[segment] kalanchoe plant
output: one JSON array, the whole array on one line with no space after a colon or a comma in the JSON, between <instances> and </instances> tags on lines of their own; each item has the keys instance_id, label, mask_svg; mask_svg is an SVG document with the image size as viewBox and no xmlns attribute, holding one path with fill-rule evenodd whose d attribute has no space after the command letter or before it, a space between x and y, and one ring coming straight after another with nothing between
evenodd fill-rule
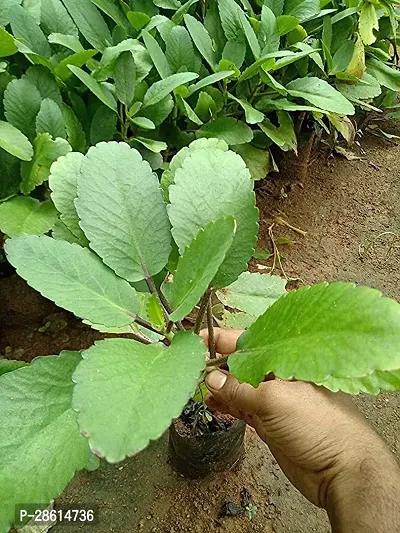
<instances>
[{"instance_id":1,"label":"kalanchoe plant","mask_svg":"<svg viewBox=\"0 0 400 533\"><path fill-rule=\"evenodd\" d=\"M63 229L57 224L54 207L49 201L47 184L51 163L71 150L86 153L88 147L102 141L123 140L139 151L155 170L162 170L176 152L197 138L220 138L243 157L254 179L263 179L286 152L309 154L315 135L329 134L334 143L338 134L352 144L358 128L384 109L391 108L390 116L397 117L399 112L393 109L400 86L400 73L396 70L399 8L394 0L264 0L151 1L83 0L43 0L36 2L2 0L0 7L0 231L9 236L46 233L51 229L61 236Z\"/></svg>"},{"instance_id":2,"label":"kalanchoe plant","mask_svg":"<svg viewBox=\"0 0 400 533\"><path fill-rule=\"evenodd\" d=\"M71 242L45 236L25 235L6 240L7 258L30 285L95 328L113 333L131 333L131 338L108 338L81 352L64 352L57 356L41 357L19 369L20 362L0 361L0 485L1 489L0 532L6 532L13 522L15 503L48 502L59 494L75 473L86 465L92 453L115 463L144 449L152 439L157 439L180 414L203 380L206 366L222 364L215 356L211 299L216 294L223 303L247 316L250 326L238 341L237 351L228 358L229 369L238 379L256 386L272 371L278 378L311 381L331 389L355 393L400 390L400 306L375 290L348 283L321 284L285 294L285 283L274 276L245 273L257 236L257 212L252 178L242 158L217 139L198 140L177 154L171 165L170 183L161 190L157 176L138 151L121 142L99 143L85 155L70 152L51 167L50 184L54 201ZM210 335L210 357L198 333L206 314ZM185 330L182 322L192 312L197 316L193 330Z\"/></svg>"}]
</instances>

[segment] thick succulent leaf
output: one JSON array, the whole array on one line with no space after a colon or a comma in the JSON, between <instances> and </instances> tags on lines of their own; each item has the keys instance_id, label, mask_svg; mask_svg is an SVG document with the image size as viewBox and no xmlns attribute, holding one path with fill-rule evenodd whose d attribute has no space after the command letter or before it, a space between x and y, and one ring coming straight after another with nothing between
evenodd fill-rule
<instances>
[{"instance_id":1,"label":"thick succulent leaf","mask_svg":"<svg viewBox=\"0 0 400 533\"><path fill-rule=\"evenodd\" d=\"M266 178L271 168L271 157L268 149L260 149L255 147L248 143L231 146L231 149L240 155L245 162L254 180L260 180Z\"/></svg>"},{"instance_id":2,"label":"thick succulent leaf","mask_svg":"<svg viewBox=\"0 0 400 533\"><path fill-rule=\"evenodd\" d=\"M31 162L22 162L21 168L22 182L20 186L21 190L24 194L29 194L37 186L41 184L48 179L50 172L51 165L61 156L65 155L71 151L71 147L65 139L57 138L53 140L48 133L40 133L36 138L34 142L34 156Z\"/></svg>"},{"instance_id":3,"label":"thick succulent leaf","mask_svg":"<svg viewBox=\"0 0 400 533\"><path fill-rule=\"evenodd\" d=\"M169 188L172 183L174 183L175 177L175 173L178 168L181 168L184 161L190 154L199 149L219 149L225 152L229 150L229 146L224 141L213 138L208 139L204 138L193 141L188 147L182 148L172 159L167 170L163 174L161 180L161 186L168 203L169 201Z\"/></svg>"},{"instance_id":4,"label":"thick succulent leaf","mask_svg":"<svg viewBox=\"0 0 400 533\"><path fill-rule=\"evenodd\" d=\"M0 147L16 157L25 161L30 161L33 156L33 147L25 135L11 124L0 120Z\"/></svg>"},{"instance_id":5,"label":"thick succulent leaf","mask_svg":"<svg viewBox=\"0 0 400 533\"><path fill-rule=\"evenodd\" d=\"M49 185L52 192L51 197L57 210L59 211L61 220L71 232L83 245L87 245L87 240L82 230L79 225L79 220L74 203L77 195L77 180L81 167L84 158L83 154L73 152L61 157L51 166L49 180Z\"/></svg>"},{"instance_id":6,"label":"thick succulent leaf","mask_svg":"<svg viewBox=\"0 0 400 533\"><path fill-rule=\"evenodd\" d=\"M232 243L235 232L235 219L231 216L229 217L221 218L215 222L210 222L205 228L200 231L185 250L179 261L172 283L166 285L164 289L168 300L174 312L170 315L170 319L175 322L182 320L191 312L214 278L226 255Z\"/></svg>"},{"instance_id":7,"label":"thick succulent leaf","mask_svg":"<svg viewBox=\"0 0 400 533\"><path fill-rule=\"evenodd\" d=\"M354 107L351 102L344 97L341 93L336 90L324 80L314 77L309 77L305 78L299 78L289 83L286 88L291 96L295 97L302 98L321 109L345 115L354 115L355 111Z\"/></svg>"},{"instance_id":8,"label":"thick succulent leaf","mask_svg":"<svg viewBox=\"0 0 400 533\"><path fill-rule=\"evenodd\" d=\"M0 515L0 531L7 532L14 521L16 503L35 504L49 502L59 495L77 471L84 468L88 461L90 453L87 441L79 432L76 415L71 406L73 386L71 376L81 358L79 352L64 352L59 356L38 358L30 365L2 375L0 379L0 418L2 430L0 440L0 496L1 500Z\"/></svg>"},{"instance_id":9,"label":"thick succulent leaf","mask_svg":"<svg viewBox=\"0 0 400 533\"><path fill-rule=\"evenodd\" d=\"M64 4L79 30L85 38L92 46L98 50L103 51L105 47L112 43L112 38L108 27L101 14L90 0L63 0Z\"/></svg>"},{"instance_id":10,"label":"thick succulent leaf","mask_svg":"<svg viewBox=\"0 0 400 533\"><path fill-rule=\"evenodd\" d=\"M30 286L37 290L44 296L56 302L56 304L72 312L77 316L105 326L123 326L131 323L134 319L139 307L136 291L124 280L118 277L90 250L77 245L43 236L28 235L7 240L5 247L8 259L17 270L18 274L27 281Z\"/></svg>"},{"instance_id":11,"label":"thick succulent leaf","mask_svg":"<svg viewBox=\"0 0 400 533\"><path fill-rule=\"evenodd\" d=\"M194 79L198 78L198 74L191 72L186 72L184 73L172 74L172 75L151 85L144 97L143 104L143 108L154 105L158 103L162 100L170 93L179 86L194 80Z\"/></svg>"},{"instance_id":12,"label":"thick succulent leaf","mask_svg":"<svg viewBox=\"0 0 400 533\"><path fill-rule=\"evenodd\" d=\"M348 283L334 283L306 287L289 293L280 299L261 316L238 341L238 351L229 359L229 368L238 379L256 385L263 381L265 375L272 372L281 379L295 379L320 383L332 378L356 378L368 376L375 371L392 371L400 368L400 305L393 300L385 299L378 291Z\"/></svg>"},{"instance_id":13,"label":"thick succulent leaf","mask_svg":"<svg viewBox=\"0 0 400 533\"><path fill-rule=\"evenodd\" d=\"M4 94L4 107L5 115L9 123L22 132L29 138L35 137L35 124L36 116L40 109L42 99L40 93L32 83L26 79L17 79L10 82L7 87Z\"/></svg>"},{"instance_id":14,"label":"thick succulent leaf","mask_svg":"<svg viewBox=\"0 0 400 533\"><path fill-rule=\"evenodd\" d=\"M11 372L27 365L28 364L22 361L4 359L0 359L0 376L7 373Z\"/></svg>"},{"instance_id":15,"label":"thick succulent leaf","mask_svg":"<svg viewBox=\"0 0 400 533\"><path fill-rule=\"evenodd\" d=\"M167 264L170 251L170 226L158 179L147 162L142 160L141 154L124 143L101 143L90 149L83 162L78 180L78 196L75 203L82 228L90 242L91 248L120 276L130 281L138 281L145 278L147 273L156 274Z\"/></svg>"},{"instance_id":16,"label":"thick succulent leaf","mask_svg":"<svg viewBox=\"0 0 400 533\"><path fill-rule=\"evenodd\" d=\"M246 268L246 264L252 255L258 232L258 211L255 205L255 198L251 176L240 156L230 151L225 152L218 148L199 149L186 156L180 168L175 171L175 182L169 189L171 203L168 207L169 216L173 227L172 232L181 253L196 235L200 229L205 227L210 221L226 216L233 216L237 224L237 230L231 247L214 280L214 288L217 289L233 283Z\"/></svg>"},{"instance_id":17,"label":"thick succulent leaf","mask_svg":"<svg viewBox=\"0 0 400 533\"><path fill-rule=\"evenodd\" d=\"M42 65L34 65L29 67L22 79L28 81L36 87L42 99L49 98L53 100L61 107L63 102L59 86L53 74L49 69Z\"/></svg>"},{"instance_id":18,"label":"thick succulent leaf","mask_svg":"<svg viewBox=\"0 0 400 533\"><path fill-rule=\"evenodd\" d=\"M99 342L93 347L82 353L84 360L75 371L73 378L76 384L73 399L73 407L78 413L78 420L81 431L89 438L89 443L93 453L113 463L123 460L127 456L132 456L146 447L150 440L158 439L169 426L172 420L180 415L185 405L195 390L200 373L204 367L206 348L199 337L190 332L181 332L175 336L169 349L157 344L147 346L130 339L109 339Z\"/></svg>"},{"instance_id":19,"label":"thick succulent leaf","mask_svg":"<svg viewBox=\"0 0 400 533\"><path fill-rule=\"evenodd\" d=\"M62 112L59 106L52 100L47 98L42 101L40 110L36 118L36 130L37 134L42 133L49 133L54 138L61 138L66 139L66 132Z\"/></svg>"},{"instance_id":20,"label":"thick succulent leaf","mask_svg":"<svg viewBox=\"0 0 400 533\"><path fill-rule=\"evenodd\" d=\"M104 81L113 76L115 71L116 60L123 51L131 51L135 60L136 70L136 78L138 83L146 77L150 71L153 65L148 52L144 46L135 39L126 39L115 46L107 47L104 51L98 70L94 73L95 77L98 81Z\"/></svg>"},{"instance_id":21,"label":"thick succulent leaf","mask_svg":"<svg viewBox=\"0 0 400 533\"><path fill-rule=\"evenodd\" d=\"M61 0L41 0L40 4L41 8L40 13L40 25L46 34L61 33L71 36L78 36L78 30L72 19L69 15Z\"/></svg>"},{"instance_id":22,"label":"thick succulent leaf","mask_svg":"<svg viewBox=\"0 0 400 533\"><path fill-rule=\"evenodd\" d=\"M18 5L22 4L22 0L2 0L0 3L0 26L4 26L4 27L8 25L10 21L10 10L11 6Z\"/></svg>"},{"instance_id":23,"label":"thick succulent leaf","mask_svg":"<svg viewBox=\"0 0 400 533\"><path fill-rule=\"evenodd\" d=\"M218 61L216 56L216 52L211 38L205 27L197 19L187 13L184 17L184 20L191 37L196 47L200 53L210 66L213 71L217 70L217 65Z\"/></svg>"},{"instance_id":24,"label":"thick succulent leaf","mask_svg":"<svg viewBox=\"0 0 400 533\"><path fill-rule=\"evenodd\" d=\"M12 237L27 234L34 234L39 235L47 232L54 226L57 216L54 205L50 201L40 202L39 200L29 197L16 196L5 202L0 204L0 230L7 236Z\"/></svg>"},{"instance_id":25,"label":"thick succulent leaf","mask_svg":"<svg viewBox=\"0 0 400 533\"><path fill-rule=\"evenodd\" d=\"M200 128L196 133L198 137L215 138L225 141L229 145L234 145L248 143L253 139L253 133L250 127L242 121L231 118L222 117L211 121Z\"/></svg>"},{"instance_id":26,"label":"thick succulent leaf","mask_svg":"<svg viewBox=\"0 0 400 533\"><path fill-rule=\"evenodd\" d=\"M368 376L357 378L337 378L331 377L327 380L317 384L323 386L334 392L342 391L351 394L358 394L361 392L376 395L382 392L393 392L400 391L400 370L396 370L391 372L381 372L377 371Z\"/></svg>"},{"instance_id":27,"label":"thick succulent leaf","mask_svg":"<svg viewBox=\"0 0 400 533\"><path fill-rule=\"evenodd\" d=\"M117 113L117 104L115 99L111 92L103 85L97 81L90 75L79 67L72 65L68 65L68 68L79 78L82 83L84 83L95 96L108 107Z\"/></svg>"},{"instance_id":28,"label":"thick succulent leaf","mask_svg":"<svg viewBox=\"0 0 400 533\"><path fill-rule=\"evenodd\" d=\"M224 305L244 312L257 317L264 313L273 303L286 293L286 280L277 276L266 274L244 272L233 284L217 292L218 297Z\"/></svg>"},{"instance_id":29,"label":"thick succulent leaf","mask_svg":"<svg viewBox=\"0 0 400 533\"><path fill-rule=\"evenodd\" d=\"M16 39L20 39L31 51L45 58L49 59L51 55L51 51L50 46L44 34L29 11L18 4L10 9L10 22L13 34Z\"/></svg>"}]
</instances>

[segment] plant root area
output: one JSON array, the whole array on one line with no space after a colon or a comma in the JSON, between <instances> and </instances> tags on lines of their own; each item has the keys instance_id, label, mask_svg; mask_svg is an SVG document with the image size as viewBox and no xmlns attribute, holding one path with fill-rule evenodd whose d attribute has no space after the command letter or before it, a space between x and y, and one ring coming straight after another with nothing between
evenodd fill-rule
<instances>
[{"instance_id":1,"label":"plant root area","mask_svg":"<svg viewBox=\"0 0 400 533\"><path fill-rule=\"evenodd\" d=\"M321 154L311 167L307 177L302 183L275 175L269 180L258 184L257 195L261 216L260 247L275 253L275 273L293 279L289 288L324 281L346 280L369 285L400 301L400 147L368 136L362 143L366 155L360 154L361 159L351 160ZM313 507L287 481L264 444L248 428L246 438L246 458L235 470L198 481L191 481L180 478L167 463L167 434L140 454L117 465L101 464L99 471L79 473L55 503L62 505L82 504L98 508L98 522L96 526L56 525L52 533L76 533L81 531L101 533L184 533L247 533L253 532L298 533L307 532L328 533L330 529L324 512ZM15 276L0 279L0 353L9 357L30 361L33 357L58 353L63 349L76 350L86 348L102 336L41 297ZM360 394L354 401L400 458L400 395L381 395L375 398ZM274 257L264 260L252 259L251 271L270 272ZM240 509L244 494L248 504L246 509ZM287 225L306 231L305 236ZM223 516L238 511L238 516Z\"/></svg>"}]
</instances>

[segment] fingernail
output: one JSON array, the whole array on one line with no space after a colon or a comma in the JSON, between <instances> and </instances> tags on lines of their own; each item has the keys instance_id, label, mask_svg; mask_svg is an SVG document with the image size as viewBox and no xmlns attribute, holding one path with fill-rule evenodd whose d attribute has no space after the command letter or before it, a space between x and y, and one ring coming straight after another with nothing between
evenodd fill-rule
<instances>
[{"instance_id":1,"label":"fingernail","mask_svg":"<svg viewBox=\"0 0 400 533\"><path fill-rule=\"evenodd\" d=\"M206 377L206 385L211 389L218 391L223 388L225 384L227 379L227 375L222 372L216 370L212 372Z\"/></svg>"}]
</instances>

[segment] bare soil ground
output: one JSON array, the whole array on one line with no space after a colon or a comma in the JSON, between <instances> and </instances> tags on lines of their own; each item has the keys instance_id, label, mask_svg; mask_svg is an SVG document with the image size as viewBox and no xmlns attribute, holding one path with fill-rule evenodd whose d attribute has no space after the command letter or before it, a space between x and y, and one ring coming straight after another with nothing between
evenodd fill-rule
<instances>
[{"instance_id":1,"label":"bare soil ground","mask_svg":"<svg viewBox=\"0 0 400 533\"><path fill-rule=\"evenodd\" d=\"M278 245L284 259L283 266L288 277L302 279L296 284L343 280L367 284L400 301L400 153L400 147L368 138L363 142L368 156L362 161L349 161L339 158L331 159L321 156L314 164L306 181L299 185L294 178L289 184L275 177L258 192L261 219L260 246L272 249L268 230L277 215L285 214L290 224L308 232L305 238L281 224L273 227L274 238L288 237L297 244ZM60 504L78 503L97 506L99 510L99 524L82 529L87 532L146 533L216 532L227 533L273 532L280 533L326 532L330 530L324 512L313 507L287 482L267 449L249 430L246 437L246 459L236 470L199 481L189 481L179 478L168 465L166 435L137 456L117 465L103 464L97 472L78 474L58 500ZM32 291L17 277L0 280L0 354L29 361L35 356L54 354L63 349L81 349L90 346L100 335L83 326L68 313L61 311ZM400 395L382 395L376 398L363 395L354 400L400 459ZM221 507L228 501L240 502L240 492L244 487L250 492L253 505L257 507L254 517L220 518ZM79 527L58 525L51 530L55 533L74 533L80 531ZM253 260L252 270L262 271L271 261Z\"/></svg>"}]
</instances>

